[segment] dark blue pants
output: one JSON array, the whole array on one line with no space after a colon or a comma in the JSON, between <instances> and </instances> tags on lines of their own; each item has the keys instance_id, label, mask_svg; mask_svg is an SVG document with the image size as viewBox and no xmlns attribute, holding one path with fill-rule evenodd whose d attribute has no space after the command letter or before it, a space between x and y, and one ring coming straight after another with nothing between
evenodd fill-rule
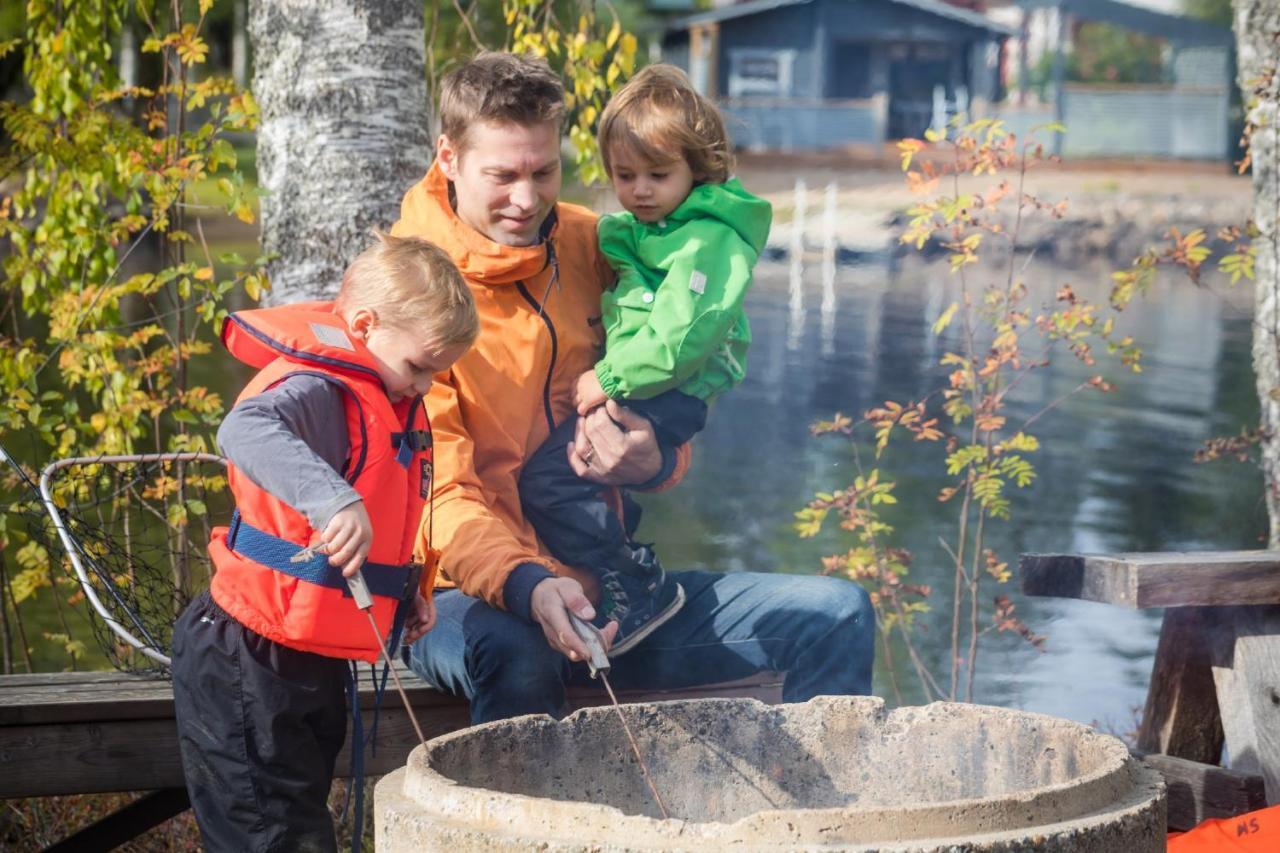
<instances>
[{"instance_id":1,"label":"dark blue pants","mask_svg":"<svg viewBox=\"0 0 1280 853\"><path fill-rule=\"evenodd\" d=\"M624 656L612 662L611 681L615 688L679 688L743 678L764 670L784 671L783 699L792 703L820 695L870 694L876 628L867 592L851 582L830 577L690 571L675 574L688 598L680 612ZM584 664L573 664L549 646L539 626L453 589L436 594L436 627L405 652L410 666L433 687L470 700L472 722L479 723L530 713L561 716L567 711L565 686L591 682Z\"/></svg>"},{"instance_id":2,"label":"dark blue pants","mask_svg":"<svg viewBox=\"0 0 1280 853\"><path fill-rule=\"evenodd\" d=\"M519 483L522 511L546 547L561 562L593 571L616 562L629 532L602 497L601 485L578 477L568 462L567 445L573 440L578 418L574 416L561 423L526 462ZM676 391L669 391L646 400L623 400L626 407L649 420L653 426L658 444L666 453L687 442L706 425L707 406L702 400ZM638 507L629 504L626 522L632 531L639 520Z\"/></svg>"}]
</instances>

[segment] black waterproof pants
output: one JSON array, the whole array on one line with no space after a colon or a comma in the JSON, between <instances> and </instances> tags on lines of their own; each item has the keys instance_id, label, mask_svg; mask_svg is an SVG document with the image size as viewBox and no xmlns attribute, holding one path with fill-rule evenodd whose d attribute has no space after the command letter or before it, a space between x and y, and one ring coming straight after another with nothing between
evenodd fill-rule
<instances>
[{"instance_id":1,"label":"black waterproof pants","mask_svg":"<svg viewBox=\"0 0 1280 853\"><path fill-rule=\"evenodd\" d=\"M337 756L346 737L348 662L294 650L257 635L226 613L205 593L193 601L179 619L173 637L173 684L176 715L185 780L206 851L336 851L336 840L327 801Z\"/></svg>"},{"instance_id":2,"label":"black waterproof pants","mask_svg":"<svg viewBox=\"0 0 1280 853\"><path fill-rule=\"evenodd\" d=\"M563 563L594 571L616 560L620 547L628 541L628 532L601 496L602 487L575 474L567 459L567 445L574 439L577 417L573 416L560 424L526 463L519 482L520 495L524 514L550 552ZM706 425L707 405L702 400L676 391L668 391L649 399L620 401L629 409L645 417L653 425L658 443L665 453L689 440ZM628 507L628 525L632 530L638 522L638 510Z\"/></svg>"}]
</instances>

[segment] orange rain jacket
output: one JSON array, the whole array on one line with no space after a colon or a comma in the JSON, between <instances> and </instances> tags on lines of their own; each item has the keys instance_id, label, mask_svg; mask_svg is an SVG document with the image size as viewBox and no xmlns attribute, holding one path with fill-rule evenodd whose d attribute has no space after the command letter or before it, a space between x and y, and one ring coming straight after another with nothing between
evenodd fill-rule
<instances>
[{"instance_id":1,"label":"orange rain jacket","mask_svg":"<svg viewBox=\"0 0 1280 853\"><path fill-rule=\"evenodd\" d=\"M293 373L319 374L341 385L351 446L349 470L343 473L364 502L373 526L373 538L364 573L372 586L379 567L404 566L412 559L418 524L430 487L431 467L430 428L418 396L391 404L379 377L374 359L362 343L349 336L345 322L332 312L332 303L304 303L234 313L225 320L221 336L229 351L243 362L262 369L243 390L237 402L260 394ZM249 559L228 546L226 526L214 529L209 549L216 570L210 587L213 600L242 625L284 646L330 657L377 661L380 653L367 619L344 589L312 583ZM317 534L305 517L252 482L232 464L227 476L242 522L303 550ZM382 638L387 639L399 601L375 594L372 611ZM412 453L396 443L405 435L421 437ZM431 590L429 561L419 589Z\"/></svg>"},{"instance_id":2,"label":"orange rain jacket","mask_svg":"<svg viewBox=\"0 0 1280 853\"><path fill-rule=\"evenodd\" d=\"M603 347L600 299L613 274L597 248L596 215L578 206L559 202L548 240L532 247L510 247L495 243L458 219L448 199L449 183L436 164L406 195L393 235L425 238L441 246L453 259L471 287L480 314L481 332L476 344L436 381L426 401L433 429L437 479L432 523L423 517L418 550L433 546L441 552L441 573L466 593L503 608L503 587L511 572L521 563L538 563L556 574L576 577L594 601L596 583L585 573L561 564L543 547L521 509L517 485L523 465L556 425L573 413L571 397L575 379L593 367ZM689 461L688 448L681 448L669 485L680 478Z\"/></svg>"}]
</instances>

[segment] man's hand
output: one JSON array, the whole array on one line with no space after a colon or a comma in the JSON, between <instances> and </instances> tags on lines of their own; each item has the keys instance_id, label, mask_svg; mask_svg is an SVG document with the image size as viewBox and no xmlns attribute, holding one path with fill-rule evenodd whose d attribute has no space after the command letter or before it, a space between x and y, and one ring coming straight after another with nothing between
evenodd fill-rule
<instances>
[{"instance_id":1,"label":"man's hand","mask_svg":"<svg viewBox=\"0 0 1280 853\"><path fill-rule=\"evenodd\" d=\"M541 581L534 587L530 603L532 616L542 628L549 644L572 661L588 660L590 656L588 649L573 629L569 621L569 611L588 621L595 617L595 612L578 581L565 577L552 577ZM617 633L617 622L610 622L600 634L607 650Z\"/></svg>"},{"instance_id":2,"label":"man's hand","mask_svg":"<svg viewBox=\"0 0 1280 853\"><path fill-rule=\"evenodd\" d=\"M648 420L610 399L578 420L574 441L567 445L569 463L578 477L605 485L633 485L647 482L657 475L662 465L662 455L652 426Z\"/></svg>"},{"instance_id":3,"label":"man's hand","mask_svg":"<svg viewBox=\"0 0 1280 853\"><path fill-rule=\"evenodd\" d=\"M372 541L372 527L370 519L362 501L357 501L343 508L332 516L320 536L331 565L340 567L344 577L350 578L363 564L370 550Z\"/></svg>"},{"instance_id":4,"label":"man's hand","mask_svg":"<svg viewBox=\"0 0 1280 853\"><path fill-rule=\"evenodd\" d=\"M593 369L585 372L580 376L575 385L573 401L579 415L585 415L593 409L606 403L609 398L602 389L597 375Z\"/></svg>"},{"instance_id":5,"label":"man's hand","mask_svg":"<svg viewBox=\"0 0 1280 853\"><path fill-rule=\"evenodd\" d=\"M424 595L418 591L414 601L413 610L406 620L402 643L406 645L410 645L429 632L434 625L436 613L433 597Z\"/></svg>"}]
</instances>

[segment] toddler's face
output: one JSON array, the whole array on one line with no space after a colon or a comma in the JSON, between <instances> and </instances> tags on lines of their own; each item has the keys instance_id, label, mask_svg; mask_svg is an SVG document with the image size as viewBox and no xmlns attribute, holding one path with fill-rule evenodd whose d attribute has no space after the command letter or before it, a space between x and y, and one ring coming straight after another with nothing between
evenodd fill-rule
<instances>
[{"instance_id":1,"label":"toddler's face","mask_svg":"<svg viewBox=\"0 0 1280 853\"><path fill-rule=\"evenodd\" d=\"M436 341L384 323L370 325L363 332L364 343L374 358L379 374L391 402L395 403L407 397L426 394L431 386L434 375L448 369L469 347L465 344L443 345ZM362 334L361 330L352 328L358 337Z\"/></svg>"},{"instance_id":2,"label":"toddler's face","mask_svg":"<svg viewBox=\"0 0 1280 853\"><path fill-rule=\"evenodd\" d=\"M640 221L653 223L663 219L678 207L690 193L695 177L683 156L660 163L651 162L627 148L620 146L611 151L611 180L620 203Z\"/></svg>"}]
</instances>

